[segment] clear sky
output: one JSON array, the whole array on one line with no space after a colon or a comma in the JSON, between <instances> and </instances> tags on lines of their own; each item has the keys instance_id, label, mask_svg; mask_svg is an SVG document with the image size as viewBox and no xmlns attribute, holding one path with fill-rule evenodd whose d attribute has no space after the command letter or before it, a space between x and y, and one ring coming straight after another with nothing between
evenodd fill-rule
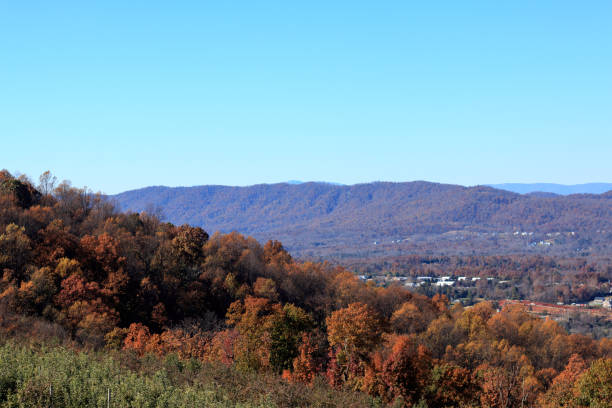
<instances>
[{"instance_id":1,"label":"clear sky","mask_svg":"<svg viewBox=\"0 0 612 408\"><path fill-rule=\"evenodd\" d=\"M75 184L110 193L151 185L250 184L296 180L325 180L350 184L378 180L402 181L425 180L469 185L508 182L556 182L565 184L612 180L612 1L357 1L53 1L0 1L0 167L35 177L47 169Z\"/></svg>"}]
</instances>

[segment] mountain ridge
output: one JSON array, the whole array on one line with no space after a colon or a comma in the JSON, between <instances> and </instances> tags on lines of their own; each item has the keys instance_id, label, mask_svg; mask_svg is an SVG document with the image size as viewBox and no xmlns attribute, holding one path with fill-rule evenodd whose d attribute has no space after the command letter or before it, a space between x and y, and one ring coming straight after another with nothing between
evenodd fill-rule
<instances>
[{"instance_id":1,"label":"mountain ridge","mask_svg":"<svg viewBox=\"0 0 612 408\"><path fill-rule=\"evenodd\" d=\"M374 241L387 240L413 241L413 246L405 249L413 251L430 249L424 242L439 246L441 237L448 241L447 233L461 231L466 234L531 231L543 234L564 231L578 231L590 242L605 241L604 237L594 236L595 231L612 230L612 193L557 196L534 194L524 195L483 185L470 187L421 181L408 182L379 182L358 184L349 186L314 182L295 184L282 183L235 187L212 185L189 187L169 187L157 186L129 191L113 196L121 209L138 212L152 208L161 208L167 220L176 224L198 225L211 232L219 231L224 232L236 231L253 236L260 240L279 239L296 254L308 256L330 255L363 256L357 254L373 252L371 246ZM486 252L487 245L465 245L451 241L451 247L474 248ZM502 252L525 249L513 244Z\"/></svg>"}]
</instances>

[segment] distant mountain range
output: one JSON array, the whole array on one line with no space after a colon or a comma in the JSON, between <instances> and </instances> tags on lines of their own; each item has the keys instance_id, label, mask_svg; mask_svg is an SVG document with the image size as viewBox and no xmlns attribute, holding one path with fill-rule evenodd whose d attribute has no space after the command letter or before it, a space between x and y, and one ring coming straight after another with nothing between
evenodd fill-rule
<instances>
[{"instance_id":1,"label":"distant mountain range","mask_svg":"<svg viewBox=\"0 0 612 408\"><path fill-rule=\"evenodd\" d=\"M487 184L491 187L521 194L539 194L546 193L543 195L550 194L562 195L581 194L601 194L612 190L612 183L589 183L569 185L550 183L505 183L501 184ZM289 180L287 184L302 184L305 182L298 180ZM344 185L344 184L332 182L322 182L335 185Z\"/></svg>"},{"instance_id":2,"label":"distant mountain range","mask_svg":"<svg viewBox=\"0 0 612 408\"><path fill-rule=\"evenodd\" d=\"M285 183L294 185L298 184L302 184L306 183L306 182L298 180L290 180ZM336 185L340 186L345 184L340 183L323 181L318 181L320 182L313 182L316 183L320 183L327 184Z\"/></svg>"},{"instance_id":3,"label":"distant mountain range","mask_svg":"<svg viewBox=\"0 0 612 408\"><path fill-rule=\"evenodd\" d=\"M504 183L502 184L487 184L487 186L499 189L513 192L521 194L538 194L544 196L552 194L559 195L584 194L601 194L612 190L612 183L589 183L569 185L550 183ZM302 184L306 182L298 180L289 180L287 184ZM334 185L345 185L341 183L327 182L321 182Z\"/></svg>"},{"instance_id":4,"label":"distant mountain range","mask_svg":"<svg viewBox=\"0 0 612 408\"><path fill-rule=\"evenodd\" d=\"M584 194L601 194L612 190L612 183L591 183L571 185L566 185L550 183L507 183L505 184L493 184L488 186L495 188L510 191L521 194L536 193L551 193L559 195Z\"/></svg>"},{"instance_id":5,"label":"distant mountain range","mask_svg":"<svg viewBox=\"0 0 612 408\"><path fill-rule=\"evenodd\" d=\"M306 257L366 257L378 254L421 252L502 253L545 250L607 252L612 243L612 193L562 196L539 194L523 195L486 186L467 187L418 181L403 183L379 182L346 186L328 183L264 184L245 187L211 186L183 187L150 187L124 192L113 197L123 210L140 211L155 207L160 208L167 220L176 224L188 223L201 226L211 233L218 231L227 232L235 230L262 240L279 239L295 254Z\"/></svg>"}]
</instances>

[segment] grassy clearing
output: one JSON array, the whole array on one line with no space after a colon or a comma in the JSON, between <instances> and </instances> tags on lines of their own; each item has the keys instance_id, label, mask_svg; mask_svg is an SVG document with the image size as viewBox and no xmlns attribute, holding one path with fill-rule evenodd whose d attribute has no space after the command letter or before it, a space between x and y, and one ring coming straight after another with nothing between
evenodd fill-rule
<instances>
[{"instance_id":1,"label":"grassy clearing","mask_svg":"<svg viewBox=\"0 0 612 408\"><path fill-rule=\"evenodd\" d=\"M107 389L111 391L111 407L159 408L186 407L371 407L379 405L362 394L334 390L322 383L309 387L297 384L289 384L276 376L242 372L222 365L201 364L197 361L181 361L173 354L162 360L152 356L140 358L124 353L111 355L107 353L78 351L66 347L25 345L8 342L0 345L0 407L51 407L58 408L107 407Z\"/></svg>"}]
</instances>

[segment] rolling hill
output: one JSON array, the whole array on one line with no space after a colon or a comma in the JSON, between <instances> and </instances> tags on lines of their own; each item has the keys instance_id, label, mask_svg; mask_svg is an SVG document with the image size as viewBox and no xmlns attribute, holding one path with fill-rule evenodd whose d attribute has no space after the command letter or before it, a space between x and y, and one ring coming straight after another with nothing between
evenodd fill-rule
<instances>
[{"instance_id":1,"label":"rolling hill","mask_svg":"<svg viewBox=\"0 0 612 408\"><path fill-rule=\"evenodd\" d=\"M586 194L563 196L540 194L523 195L486 186L467 187L417 181L404 183L379 182L346 186L326 183L264 184L246 187L206 186L172 188L159 186L129 191L113 196L121 209L138 212L154 207L160 208L166 220L178 224L187 223L200 226L211 232L236 230L261 240L280 239L295 255L309 257L369 257L379 254L419 252L428 251L436 253L510 253L539 251L585 251L607 253L612 234L612 192L599 195Z\"/></svg>"}]
</instances>

